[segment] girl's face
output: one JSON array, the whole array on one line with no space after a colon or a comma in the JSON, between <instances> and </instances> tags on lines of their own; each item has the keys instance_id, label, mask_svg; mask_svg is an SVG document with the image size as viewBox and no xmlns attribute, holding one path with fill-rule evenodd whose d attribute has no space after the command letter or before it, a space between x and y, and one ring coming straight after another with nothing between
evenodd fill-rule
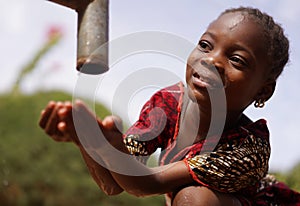
<instances>
[{"instance_id":1,"label":"girl's face","mask_svg":"<svg viewBox=\"0 0 300 206\"><path fill-rule=\"evenodd\" d=\"M255 100L260 98L267 99L272 95L274 87L266 81L267 78L269 61L265 45L263 31L261 27L251 19L246 17L240 13L228 13L221 16L216 20L210 24L206 31L202 36L197 47L193 50L188 59L186 73L186 79L189 96L197 101L201 106L210 105L209 95L213 93L218 97L218 93L225 91L227 106L227 112L241 112L250 104Z\"/></svg>"}]
</instances>

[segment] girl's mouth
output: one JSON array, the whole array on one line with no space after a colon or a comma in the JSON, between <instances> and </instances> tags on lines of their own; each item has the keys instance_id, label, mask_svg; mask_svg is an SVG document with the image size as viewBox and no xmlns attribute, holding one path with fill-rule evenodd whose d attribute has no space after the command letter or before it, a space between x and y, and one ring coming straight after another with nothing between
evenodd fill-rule
<instances>
[{"instance_id":1,"label":"girl's mouth","mask_svg":"<svg viewBox=\"0 0 300 206\"><path fill-rule=\"evenodd\" d=\"M216 89L224 88L224 86L222 80L221 81L220 77L216 76L216 74L212 74L212 75L206 72L194 71L192 75L192 83L197 87L209 89L211 90Z\"/></svg>"}]
</instances>

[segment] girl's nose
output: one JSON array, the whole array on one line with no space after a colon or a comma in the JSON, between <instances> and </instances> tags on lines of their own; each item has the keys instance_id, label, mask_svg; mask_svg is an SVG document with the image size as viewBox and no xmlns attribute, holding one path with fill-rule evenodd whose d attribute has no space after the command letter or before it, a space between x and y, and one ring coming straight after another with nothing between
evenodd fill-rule
<instances>
[{"instance_id":1,"label":"girl's nose","mask_svg":"<svg viewBox=\"0 0 300 206\"><path fill-rule=\"evenodd\" d=\"M219 73L223 73L224 71L224 69L221 63L221 62L218 61L216 57L210 56L206 56L208 57L203 57L200 61L201 65L202 65L207 68L211 70Z\"/></svg>"}]
</instances>

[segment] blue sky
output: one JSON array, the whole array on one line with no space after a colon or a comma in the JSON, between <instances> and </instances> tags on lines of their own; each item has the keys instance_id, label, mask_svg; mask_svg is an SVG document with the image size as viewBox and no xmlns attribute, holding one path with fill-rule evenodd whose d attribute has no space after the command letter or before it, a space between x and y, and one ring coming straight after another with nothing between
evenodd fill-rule
<instances>
[{"instance_id":1,"label":"blue sky","mask_svg":"<svg viewBox=\"0 0 300 206\"><path fill-rule=\"evenodd\" d=\"M279 79L275 94L264 109L255 109L252 105L246 112L252 119L267 118L271 134L271 141L272 151L270 163L271 170L289 170L295 163L300 161L300 135L298 129L300 125L299 114L300 97L299 93L300 67L300 44L299 40L300 28L298 23L300 15L300 6L297 0L283 0L273 1L269 0L261 1L257 0L247 1L211 1L189 0L182 1L176 0L153 0L149 1L143 0L110 0L110 40L114 41L133 33L149 31L166 32L173 36L184 39L191 44L196 44L201 34L209 23L215 18L226 8L240 6L240 5L257 7L273 16L276 21L282 24L291 43L291 60L283 74ZM0 55L2 59L0 68L3 75L0 81L0 93L8 92L11 88L18 72L29 60L46 40L46 30L53 25L61 27L64 35L62 41L41 61L36 70L27 76L22 83L23 92L30 93L40 90L60 89L69 92L73 92L79 77L75 69L76 47L76 12L42 0L14 0L6 1L2 0L0 11L0 31L1 36L0 40L1 48ZM109 106L112 106L113 96L109 95L116 89L108 84L122 82L125 76L131 72L130 67L137 69L151 66L168 68L180 79L184 79L184 62L171 58L167 59L154 57L149 54L142 56L137 54L134 58L125 59L117 63L114 70L104 75L103 86L106 90L111 90L112 92L97 93L96 99ZM127 114L132 122L137 115L138 109L154 90L159 87L155 87L136 92L131 99L134 104L127 107L134 114ZM161 82L170 83L167 81L157 79ZM110 52L114 55L115 49ZM155 65L153 59L157 60Z\"/></svg>"}]
</instances>

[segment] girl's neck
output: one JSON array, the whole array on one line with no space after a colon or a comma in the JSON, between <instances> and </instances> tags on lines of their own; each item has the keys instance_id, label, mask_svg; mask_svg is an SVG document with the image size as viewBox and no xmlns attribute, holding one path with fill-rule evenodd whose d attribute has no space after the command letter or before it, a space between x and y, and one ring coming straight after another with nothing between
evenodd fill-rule
<instances>
[{"instance_id":1,"label":"girl's neck","mask_svg":"<svg viewBox=\"0 0 300 206\"><path fill-rule=\"evenodd\" d=\"M211 109L210 105L204 106L202 104L202 107L198 104L190 99L186 92L183 98L183 101L181 113L180 130L180 136L189 137L195 138L197 135L196 142L209 136L222 135L223 132L232 129L241 125L249 124L251 122L242 112L238 112L226 111L226 108L220 109L217 111L211 112Z\"/></svg>"},{"instance_id":2,"label":"girl's neck","mask_svg":"<svg viewBox=\"0 0 300 206\"><path fill-rule=\"evenodd\" d=\"M242 112L235 112L223 111L215 112L213 115L210 108L200 108L197 104L197 110L195 106L188 106L187 108L189 115L193 117L192 119L196 119L197 118L199 119L198 124L198 135L201 139L207 137L207 136L220 135L224 132L239 126L250 123L252 121L246 117ZM190 105L191 105L196 103L190 103ZM192 121L195 122L197 121Z\"/></svg>"}]
</instances>

